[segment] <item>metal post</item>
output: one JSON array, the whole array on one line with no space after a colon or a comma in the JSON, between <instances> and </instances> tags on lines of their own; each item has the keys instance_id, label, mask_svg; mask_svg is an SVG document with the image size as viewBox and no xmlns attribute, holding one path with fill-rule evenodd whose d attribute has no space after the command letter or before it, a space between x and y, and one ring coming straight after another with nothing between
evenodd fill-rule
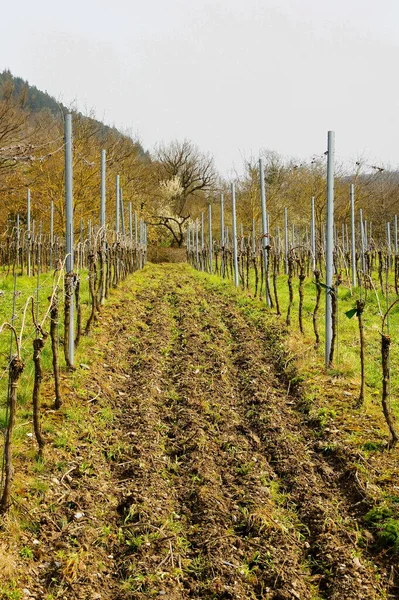
<instances>
[{"instance_id":1,"label":"metal post","mask_svg":"<svg viewBox=\"0 0 399 600\"><path fill-rule=\"evenodd\" d=\"M391 253L391 224L390 222L386 222L386 236L388 252L388 256L390 259Z\"/></svg>"},{"instance_id":2,"label":"metal post","mask_svg":"<svg viewBox=\"0 0 399 600\"><path fill-rule=\"evenodd\" d=\"M317 269L316 268L316 240L315 217L315 197L313 196L311 200L311 244L312 260L313 270Z\"/></svg>"},{"instance_id":3,"label":"metal post","mask_svg":"<svg viewBox=\"0 0 399 600\"><path fill-rule=\"evenodd\" d=\"M27 192L27 245L28 249L27 256L27 275L30 276L31 274L31 197L30 190L28 187Z\"/></svg>"},{"instance_id":4,"label":"metal post","mask_svg":"<svg viewBox=\"0 0 399 600\"><path fill-rule=\"evenodd\" d=\"M54 201L52 200L50 204L50 265L50 269L53 269L53 256L54 234Z\"/></svg>"},{"instance_id":5,"label":"metal post","mask_svg":"<svg viewBox=\"0 0 399 600\"><path fill-rule=\"evenodd\" d=\"M267 213L266 204L266 197L264 175L264 171L263 162L261 158L259 160L259 170L260 190L261 200L262 222L262 246L264 262L265 282L265 287L266 291L265 294L267 303L270 307L270 299L268 295L266 278L267 276L267 271L268 253L267 255L268 235Z\"/></svg>"},{"instance_id":6,"label":"metal post","mask_svg":"<svg viewBox=\"0 0 399 600\"><path fill-rule=\"evenodd\" d=\"M117 234L119 233L120 217L120 177L118 174L116 177L116 187L115 191L116 201L116 215L115 230Z\"/></svg>"},{"instance_id":7,"label":"metal post","mask_svg":"<svg viewBox=\"0 0 399 600\"><path fill-rule=\"evenodd\" d=\"M201 261L201 270L205 270L204 250L204 212L202 212L201 215Z\"/></svg>"},{"instance_id":8,"label":"metal post","mask_svg":"<svg viewBox=\"0 0 399 600\"><path fill-rule=\"evenodd\" d=\"M66 269L67 273L72 273L74 269L73 238L73 168L72 145L72 115L68 113L65 117L65 177L66 229ZM72 367L74 363L74 341L75 337L74 332L74 297L73 290L70 290L70 314L69 337L69 341L68 358Z\"/></svg>"},{"instance_id":9,"label":"metal post","mask_svg":"<svg viewBox=\"0 0 399 600\"><path fill-rule=\"evenodd\" d=\"M232 225L233 247L234 274L234 281L235 287L239 285L238 259L237 238L236 210L235 185L233 181L231 184L232 206Z\"/></svg>"},{"instance_id":10,"label":"metal post","mask_svg":"<svg viewBox=\"0 0 399 600\"><path fill-rule=\"evenodd\" d=\"M196 268L199 269L199 223L198 218L195 222L195 246L196 264Z\"/></svg>"},{"instance_id":11,"label":"metal post","mask_svg":"<svg viewBox=\"0 0 399 600\"><path fill-rule=\"evenodd\" d=\"M398 254L398 219L397 215L395 215L394 220L394 239L395 255ZM371 232L370 234L370 239L371 237ZM370 225L371 227L371 222Z\"/></svg>"},{"instance_id":12,"label":"metal post","mask_svg":"<svg viewBox=\"0 0 399 600\"><path fill-rule=\"evenodd\" d=\"M333 235L334 213L334 157L335 135L333 131L328 131L328 138L327 165L327 203L326 226L326 307L325 330L325 364L328 368L332 339L332 298L331 294L333 286Z\"/></svg>"},{"instance_id":13,"label":"metal post","mask_svg":"<svg viewBox=\"0 0 399 600\"><path fill-rule=\"evenodd\" d=\"M361 243L361 263L362 267L363 277L365 276L365 234L364 230L363 213L362 209L359 210L360 219L360 223Z\"/></svg>"},{"instance_id":14,"label":"metal post","mask_svg":"<svg viewBox=\"0 0 399 600\"><path fill-rule=\"evenodd\" d=\"M133 238L133 221L132 206L132 202L129 202L129 232L130 242L132 242Z\"/></svg>"},{"instance_id":15,"label":"metal post","mask_svg":"<svg viewBox=\"0 0 399 600\"><path fill-rule=\"evenodd\" d=\"M224 196L221 192L220 197L220 237L221 259L221 274L224 278L225 272L225 266L224 262L225 252L224 248L225 244L225 236L224 213Z\"/></svg>"},{"instance_id":16,"label":"metal post","mask_svg":"<svg viewBox=\"0 0 399 600\"><path fill-rule=\"evenodd\" d=\"M135 241L136 247L138 244L138 215L136 211L135 211L134 215L134 219L135 235Z\"/></svg>"},{"instance_id":17,"label":"metal post","mask_svg":"<svg viewBox=\"0 0 399 600\"><path fill-rule=\"evenodd\" d=\"M123 195L123 191L121 187L120 188L120 210L121 224L122 234L124 237L125 233L125 225L124 210Z\"/></svg>"},{"instance_id":18,"label":"metal post","mask_svg":"<svg viewBox=\"0 0 399 600\"><path fill-rule=\"evenodd\" d=\"M288 209L284 207L284 235L285 257L285 274L288 274L288 264L289 244L288 223Z\"/></svg>"},{"instance_id":19,"label":"metal post","mask_svg":"<svg viewBox=\"0 0 399 600\"><path fill-rule=\"evenodd\" d=\"M20 245L20 216L18 212L16 222L16 267L20 266L19 265L19 261L20 251L19 253Z\"/></svg>"},{"instance_id":20,"label":"metal post","mask_svg":"<svg viewBox=\"0 0 399 600\"><path fill-rule=\"evenodd\" d=\"M354 184L350 184L350 199L351 221L351 257L352 279L352 286L355 287L357 286L356 259L356 242L355 219L355 205Z\"/></svg>"},{"instance_id":21,"label":"metal post","mask_svg":"<svg viewBox=\"0 0 399 600\"><path fill-rule=\"evenodd\" d=\"M209 203L208 210L209 233L209 262L210 272L212 275L213 271L213 249L212 228L212 205L210 204Z\"/></svg>"},{"instance_id":22,"label":"metal post","mask_svg":"<svg viewBox=\"0 0 399 600\"><path fill-rule=\"evenodd\" d=\"M140 250L139 255L139 263L140 267L138 268L142 269L143 267L143 249L142 242L143 244L142 225L142 219L140 219L139 224L139 246Z\"/></svg>"},{"instance_id":23,"label":"metal post","mask_svg":"<svg viewBox=\"0 0 399 600\"><path fill-rule=\"evenodd\" d=\"M342 251L343 255L345 255L346 249L345 230L345 226L344 223L342 223L341 230L342 247Z\"/></svg>"},{"instance_id":24,"label":"metal post","mask_svg":"<svg viewBox=\"0 0 399 600\"><path fill-rule=\"evenodd\" d=\"M100 219L100 227L104 228L106 223L106 150L102 148L101 153L101 196Z\"/></svg>"}]
</instances>

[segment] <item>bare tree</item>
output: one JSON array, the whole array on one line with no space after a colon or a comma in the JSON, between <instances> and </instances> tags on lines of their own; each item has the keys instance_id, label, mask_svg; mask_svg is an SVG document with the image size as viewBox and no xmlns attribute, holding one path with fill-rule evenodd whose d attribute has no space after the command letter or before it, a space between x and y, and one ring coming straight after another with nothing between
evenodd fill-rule
<instances>
[{"instance_id":1,"label":"bare tree","mask_svg":"<svg viewBox=\"0 0 399 600\"><path fill-rule=\"evenodd\" d=\"M213 159L210 155L202 153L192 142L185 140L181 142L175 141L168 145L159 146L156 157L159 163L159 170L160 200L157 212L151 217L150 224L165 227L169 230L173 237L174 243L181 247L184 239L183 226L190 217L193 200L210 191L216 186L217 174Z\"/></svg>"}]
</instances>

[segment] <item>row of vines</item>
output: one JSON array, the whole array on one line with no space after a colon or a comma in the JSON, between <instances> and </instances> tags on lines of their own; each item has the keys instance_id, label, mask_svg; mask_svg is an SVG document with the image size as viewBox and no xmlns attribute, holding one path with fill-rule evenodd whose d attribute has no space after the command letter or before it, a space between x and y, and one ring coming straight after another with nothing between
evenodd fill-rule
<instances>
[{"instance_id":1,"label":"row of vines","mask_svg":"<svg viewBox=\"0 0 399 600\"><path fill-rule=\"evenodd\" d=\"M397 221L387 225L386 235L374 236L370 225L363 221L361 212L352 232L346 227L334 228L334 247L333 258L334 270L333 285L328 288L325 282L326 272L326 245L324 225L317 231L313 221L308 229L289 224L286 211L283 227L272 230L269 222L266 235L254 222L248 232L242 225L235 226L234 203L228 211L222 197L220 208L220 225L213 227L211 206L207 224L204 218L190 225L187 230L187 259L194 268L230 279L253 296L263 300L287 325L295 327L303 335L313 335L315 351L321 351L325 337L324 325L326 296L331 297L332 315L332 342L326 364L329 369L334 369L340 348L350 339L358 354L360 382L356 406L360 407L365 401L367 378L367 361L378 361L377 342L379 337L381 402L383 411L390 433L388 446L393 447L399 440L390 401L393 386L391 379L391 334L397 323L399 296L399 262ZM366 351L372 348L374 354ZM391 228L395 235L390 236ZM353 322L357 320L356 330Z\"/></svg>"},{"instance_id":2,"label":"row of vines","mask_svg":"<svg viewBox=\"0 0 399 600\"><path fill-rule=\"evenodd\" d=\"M5 362L0 378L0 390L5 402L0 409L0 425L4 440L2 455L0 490L0 512L5 513L11 504L14 471L13 462L13 444L18 406L22 403L26 407L31 406L33 433L37 446L37 457L42 459L46 441L41 428L41 387L44 376L53 387L53 410L59 410L63 402L60 375L76 369L70 358L70 347L78 348L83 336L88 336L111 290L132 273L142 268L146 264L147 249L145 235L115 233L107 227L88 227L85 232L82 227L74 247L75 269L66 273L65 242L63 238L42 234L39 227L36 232L20 225L18 217L15 223L7 228L0 242L0 255L2 288L0 294L0 350Z\"/></svg>"}]
</instances>

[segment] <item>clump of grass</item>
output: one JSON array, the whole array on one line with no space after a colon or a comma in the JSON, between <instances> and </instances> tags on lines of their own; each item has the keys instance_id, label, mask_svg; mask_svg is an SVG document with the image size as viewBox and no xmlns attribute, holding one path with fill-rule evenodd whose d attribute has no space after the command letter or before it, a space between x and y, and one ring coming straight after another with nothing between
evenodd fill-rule
<instances>
[{"instance_id":1,"label":"clump of grass","mask_svg":"<svg viewBox=\"0 0 399 600\"><path fill-rule=\"evenodd\" d=\"M399 553L399 519L394 518L392 510L383 504L372 509L364 516L364 520L372 529L376 538L376 544L381 548L390 548L395 554Z\"/></svg>"}]
</instances>

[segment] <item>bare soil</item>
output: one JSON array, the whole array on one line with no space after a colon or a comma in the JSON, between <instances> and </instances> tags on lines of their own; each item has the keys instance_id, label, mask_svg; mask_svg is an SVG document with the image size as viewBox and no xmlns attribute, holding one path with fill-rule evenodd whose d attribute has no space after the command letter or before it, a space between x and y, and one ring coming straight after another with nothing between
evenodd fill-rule
<instances>
[{"instance_id":1,"label":"bare soil","mask_svg":"<svg viewBox=\"0 0 399 600\"><path fill-rule=\"evenodd\" d=\"M371 533L365 529L363 519L371 503L354 468L350 449L328 452L301 410L301 391L295 387L295 374L287 361L282 326L257 303L252 306L228 286L194 272L186 265L148 265L142 274L125 284L103 311L90 358L90 370L81 375L88 411L72 448L53 451L43 480L53 481L32 518L38 526L23 539L28 546L35 537L39 549L26 567L24 583L32 597L123 600L162 597L170 599L371 600L397 596L394 574L397 561L388 553L376 554ZM90 429L90 421L112 408L113 417L103 429ZM73 390L64 382L65 405L72 401ZM62 475L54 472L63 457Z\"/></svg>"}]
</instances>

